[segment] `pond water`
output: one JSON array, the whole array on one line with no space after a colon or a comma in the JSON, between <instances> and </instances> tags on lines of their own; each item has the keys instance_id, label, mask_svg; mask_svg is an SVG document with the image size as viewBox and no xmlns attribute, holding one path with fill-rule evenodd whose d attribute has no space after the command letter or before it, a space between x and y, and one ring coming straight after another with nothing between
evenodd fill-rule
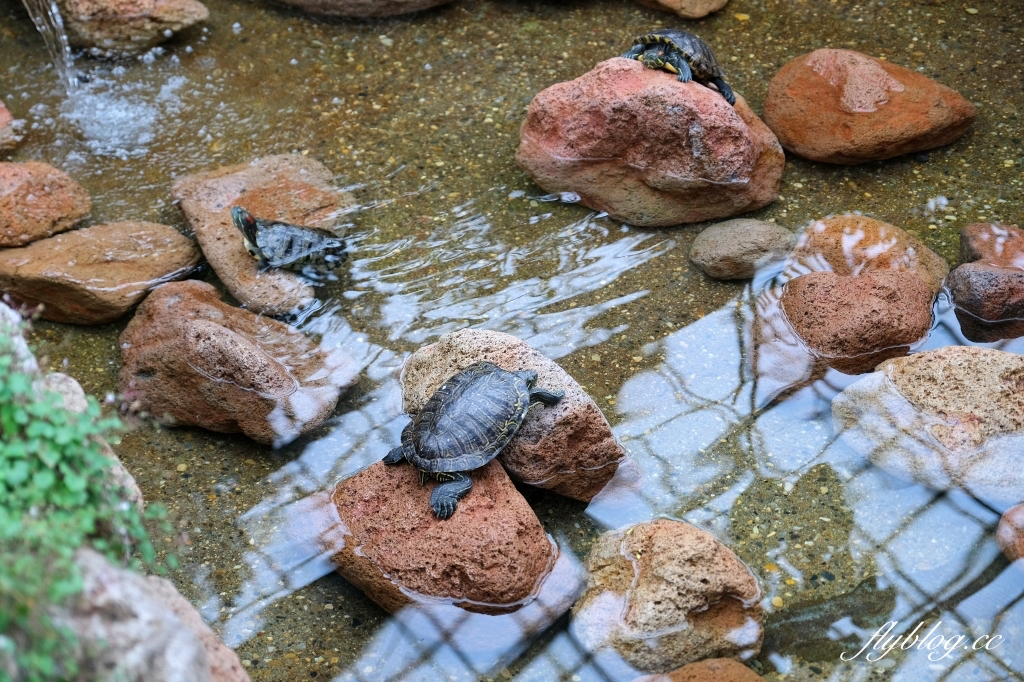
<instances>
[{"instance_id":1,"label":"pond water","mask_svg":"<svg viewBox=\"0 0 1024 682\"><path fill-rule=\"evenodd\" d=\"M408 353L450 331L473 326L512 333L556 361L594 397L632 460L590 505L525 487L522 491L562 553L554 577L574 576L595 537L605 529L667 515L707 528L736 551L762 580L767 611L765 645L753 666L772 680L995 680L1024 679L1024 573L1004 559L993 538L1001 503L906 483L873 466L833 433L830 400L856 378L834 372L765 391L749 360L751 319L770 272L749 283L723 283L706 278L686 257L700 226L636 230L540 189L512 162L526 108L535 93L626 50L633 36L657 26L684 25L712 44L734 87L759 112L772 74L790 58L820 47L848 47L907 66L958 90L980 108L975 128L946 149L847 168L788 158L779 201L749 215L795 230L830 213L862 212L906 229L955 266L961 226L981 220L1022 220L1022 17L1016 2L979 2L971 14L959 2L735 1L708 19L686 23L627 0L525 2L464 0L426 13L380 21L324 21L264 2L209 1L210 19L136 60L76 60L89 80L67 96L28 15L15 0L0 0L0 98L29 125L13 160L45 160L72 175L94 198L90 223L147 219L190 231L169 190L175 176L279 153L297 152L319 158L359 200L345 219L354 250L340 280L319 289L322 305L300 322L303 330L345 348L363 370L323 429L279 449L198 429L139 426L116 449L150 501L168 507L177 533L156 540L184 562L172 579L247 664L253 680L631 680L624 661L585 650L557 608L557 586L512 616L482 616L443 605L389 616L284 531L308 497L384 456L404 426L397 372ZM43 361L74 376L93 396L113 393L120 361L115 342L127 321L87 328L40 322L32 338ZM1002 634L1008 644L991 651L959 652L935 662L920 651L895 653L876 663L841 661L887 620L943 622L952 634ZM944 298L938 300L934 330L922 348L967 343ZM1022 341L994 345L1021 353Z\"/></svg>"}]
</instances>

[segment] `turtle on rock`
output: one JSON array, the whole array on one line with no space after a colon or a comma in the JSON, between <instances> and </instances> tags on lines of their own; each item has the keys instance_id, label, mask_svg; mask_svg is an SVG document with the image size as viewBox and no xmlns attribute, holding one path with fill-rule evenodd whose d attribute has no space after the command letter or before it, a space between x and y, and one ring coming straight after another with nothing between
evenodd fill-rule
<instances>
[{"instance_id":1,"label":"turtle on rock","mask_svg":"<svg viewBox=\"0 0 1024 682\"><path fill-rule=\"evenodd\" d=\"M239 206L234 206L231 210L233 224L242 234L246 250L259 262L260 269L273 268L284 268L294 270L315 277L327 275L343 263L347 256L345 241L332 233L314 228L258 218Z\"/></svg>"},{"instance_id":2,"label":"turtle on rock","mask_svg":"<svg viewBox=\"0 0 1024 682\"><path fill-rule=\"evenodd\" d=\"M692 79L703 85L713 84L730 105L735 105L735 96L729 85L723 80L725 73L718 63L710 47L702 39L682 29L658 29L635 38L631 49L621 57L640 61L647 68L667 70L678 75L678 81L687 82Z\"/></svg>"},{"instance_id":3,"label":"turtle on rock","mask_svg":"<svg viewBox=\"0 0 1024 682\"><path fill-rule=\"evenodd\" d=\"M538 376L533 370L509 372L489 362L477 362L446 380L429 399L401 434L401 445L391 450L383 460L384 464L399 464L404 458L419 471L421 486L429 476L441 482L433 490L430 497L431 508L438 519L447 519L455 512L458 501L467 494L473 483L467 472L484 466L502 452L520 428L531 406L538 404L553 406L561 400L563 393L533 388Z\"/></svg>"}]
</instances>

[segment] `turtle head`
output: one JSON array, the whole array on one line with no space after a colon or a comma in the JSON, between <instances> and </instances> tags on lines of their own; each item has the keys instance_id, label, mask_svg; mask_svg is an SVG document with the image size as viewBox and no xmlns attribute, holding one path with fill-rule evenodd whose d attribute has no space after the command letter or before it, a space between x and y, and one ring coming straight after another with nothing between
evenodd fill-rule
<instances>
[{"instance_id":1,"label":"turtle head","mask_svg":"<svg viewBox=\"0 0 1024 682\"><path fill-rule=\"evenodd\" d=\"M244 239L246 249L254 258L259 258L259 251L256 245L257 241L258 224L256 218L245 209L235 205L231 210L232 221L235 227L242 232Z\"/></svg>"},{"instance_id":2,"label":"turtle head","mask_svg":"<svg viewBox=\"0 0 1024 682\"><path fill-rule=\"evenodd\" d=\"M533 388L538 378L538 376L536 372L532 370L524 370L515 373L524 380L529 388Z\"/></svg>"},{"instance_id":3,"label":"turtle head","mask_svg":"<svg viewBox=\"0 0 1024 682\"><path fill-rule=\"evenodd\" d=\"M665 65L665 50L664 46L657 45L649 48L639 55L638 59L645 67L653 69L662 69Z\"/></svg>"}]
</instances>

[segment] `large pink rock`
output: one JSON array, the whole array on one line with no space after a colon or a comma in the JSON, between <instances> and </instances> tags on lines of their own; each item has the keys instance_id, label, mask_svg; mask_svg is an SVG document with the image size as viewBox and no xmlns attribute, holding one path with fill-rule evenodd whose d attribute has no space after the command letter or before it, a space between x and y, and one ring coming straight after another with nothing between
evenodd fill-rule
<instances>
[{"instance_id":1,"label":"large pink rock","mask_svg":"<svg viewBox=\"0 0 1024 682\"><path fill-rule=\"evenodd\" d=\"M771 79L764 107L765 121L787 150L811 160L842 164L853 164L889 158L946 145L964 134L973 123L977 114L975 107L957 92L914 71L851 50L837 49L821 49L792 59Z\"/></svg>"},{"instance_id":2,"label":"large pink rock","mask_svg":"<svg viewBox=\"0 0 1024 682\"><path fill-rule=\"evenodd\" d=\"M515 161L549 192L576 192L585 206L608 212L613 218L640 226L665 226L728 217L761 207L776 199L785 157L776 138L740 97L732 108L717 91L694 82L680 84L672 73L646 68L635 60L616 58L605 61L575 80L550 86L533 99L522 127Z\"/></svg>"},{"instance_id":3,"label":"large pink rock","mask_svg":"<svg viewBox=\"0 0 1024 682\"><path fill-rule=\"evenodd\" d=\"M401 15L424 10L451 2L451 0L281 0L287 4L309 13L328 16L362 18L385 17Z\"/></svg>"},{"instance_id":4,"label":"large pink rock","mask_svg":"<svg viewBox=\"0 0 1024 682\"><path fill-rule=\"evenodd\" d=\"M0 162L0 248L22 246L30 242L70 229L91 211L91 199L82 187L63 172L45 163L29 161L24 163Z\"/></svg>"},{"instance_id":5,"label":"large pink rock","mask_svg":"<svg viewBox=\"0 0 1024 682\"><path fill-rule=\"evenodd\" d=\"M138 53L166 40L172 34L207 19L209 15L208 9L199 0L56 0L59 8L72 46L90 49L95 54L120 56Z\"/></svg>"}]
</instances>

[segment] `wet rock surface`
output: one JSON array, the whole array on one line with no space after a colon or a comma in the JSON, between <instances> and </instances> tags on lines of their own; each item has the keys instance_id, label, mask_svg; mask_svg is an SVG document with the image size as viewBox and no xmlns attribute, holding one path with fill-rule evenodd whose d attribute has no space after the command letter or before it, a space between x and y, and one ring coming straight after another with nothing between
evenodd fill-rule
<instances>
[{"instance_id":1,"label":"wet rock surface","mask_svg":"<svg viewBox=\"0 0 1024 682\"><path fill-rule=\"evenodd\" d=\"M727 4L728 0L639 0L641 4L654 9L668 11L687 19L698 19L706 16L721 9Z\"/></svg>"},{"instance_id":2,"label":"wet rock surface","mask_svg":"<svg viewBox=\"0 0 1024 682\"><path fill-rule=\"evenodd\" d=\"M4 104L0 99L0 153L11 151L16 147L20 139L17 128L22 121L16 121Z\"/></svg>"},{"instance_id":3,"label":"wet rock surface","mask_svg":"<svg viewBox=\"0 0 1024 682\"><path fill-rule=\"evenodd\" d=\"M91 211L91 200L82 187L63 172L45 163L29 161L24 163L0 162L0 247L17 247L70 229Z\"/></svg>"},{"instance_id":4,"label":"wet rock surface","mask_svg":"<svg viewBox=\"0 0 1024 682\"><path fill-rule=\"evenodd\" d=\"M753 219L736 219L709 226L698 235L691 246L689 257L705 274L716 279L726 280L751 278L759 266L784 258L795 244L795 236L788 230L775 224Z\"/></svg>"},{"instance_id":5,"label":"wet rock surface","mask_svg":"<svg viewBox=\"0 0 1024 682\"><path fill-rule=\"evenodd\" d=\"M57 0L72 47L89 48L94 53L106 56L124 56L142 52L170 37L174 33L205 20L209 17L209 10L197 0Z\"/></svg>"},{"instance_id":6,"label":"wet rock surface","mask_svg":"<svg viewBox=\"0 0 1024 682\"><path fill-rule=\"evenodd\" d=\"M357 370L352 360L339 350L326 350L286 324L222 303L215 288L203 282L192 280L166 284L153 290L119 338L123 365L118 378L128 404L135 402L153 417L174 425L192 425L223 433L241 432L260 443L284 443L319 426L332 412L343 389L355 382Z\"/></svg>"},{"instance_id":7,"label":"wet rock surface","mask_svg":"<svg viewBox=\"0 0 1024 682\"><path fill-rule=\"evenodd\" d=\"M1024 498L1024 472L1019 465L1024 448L1024 356L977 347L951 346L886 361L873 373L848 386L832 402L834 428L852 448L897 477L921 483L935 489L962 488L979 497L1014 503Z\"/></svg>"},{"instance_id":8,"label":"wet rock surface","mask_svg":"<svg viewBox=\"0 0 1024 682\"><path fill-rule=\"evenodd\" d=\"M996 537L999 546L1010 561L1015 561L1024 556L1024 504L1020 504L1009 509L1002 515L997 528Z\"/></svg>"},{"instance_id":9,"label":"wet rock surface","mask_svg":"<svg viewBox=\"0 0 1024 682\"><path fill-rule=\"evenodd\" d=\"M363 18L386 17L396 16L420 11L446 4L452 0L281 0L285 3L303 11L318 15L344 17Z\"/></svg>"},{"instance_id":10,"label":"wet rock surface","mask_svg":"<svg viewBox=\"0 0 1024 682\"><path fill-rule=\"evenodd\" d=\"M262 314L281 315L307 308L315 301L313 289L300 275L276 268L259 272L256 261L245 249L241 234L233 225L229 211L233 205L242 206L256 217L327 229L335 225L345 208L354 203L350 195L333 186L333 172L316 160L299 154L287 154L262 158L251 163L226 167L180 178L173 184L172 195L179 200L207 260L233 296L245 307Z\"/></svg>"},{"instance_id":11,"label":"wet rock surface","mask_svg":"<svg viewBox=\"0 0 1024 682\"><path fill-rule=\"evenodd\" d=\"M994 223L974 223L964 227L960 234L960 258L962 263L979 261L987 265L1024 270L1024 232L1014 225Z\"/></svg>"},{"instance_id":12,"label":"wet rock surface","mask_svg":"<svg viewBox=\"0 0 1024 682\"><path fill-rule=\"evenodd\" d=\"M792 59L771 79L764 107L765 121L785 149L810 160L841 164L853 164L885 159L947 145L965 133L977 116L976 108L957 92L914 71L851 50L821 49Z\"/></svg>"},{"instance_id":13,"label":"wet rock surface","mask_svg":"<svg viewBox=\"0 0 1024 682\"><path fill-rule=\"evenodd\" d=\"M733 659L721 658L716 658L690 664L666 674L652 675L639 678L633 682L763 682L764 678L756 674L749 668Z\"/></svg>"},{"instance_id":14,"label":"wet rock surface","mask_svg":"<svg viewBox=\"0 0 1024 682\"><path fill-rule=\"evenodd\" d=\"M763 638L761 592L756 578L730 549L709 533L687 523L666 519L659 520L605 533L596 540L585 563L590 575L586 591L573 608L572 630L582 643L591 651L612 646L629 664L644 672L665 672L706 658L733 657L744 660L757 655Z\"/></svg>"},{"instance_id":15,"label":"wet rock surface","mask_svg":"<svg viewBox=\"0 0 1024 682\"><path fill-rule=\"evenodd\" d=\"M42 304L40 315L43 319L74 324L98 324L118 319L144 297L150 289L162 283L187 276L200 260L200 253L194 242L168 226L142 222L121 222L89 227L34 242L22 248L0 251L0 289L28 307Z\"/></svg>"},{"instance_id":16,"label":"wet rock surface","mask_svg":"<svg viewBox=\"0 0 1024 682\"><path fill-rule=\"evenodd\" d=\"M608 212L614 219L640 226L663 226L729 217L764 206L777 198L784 160L779 142L739 96L734 109L717 91L694 82L679 83L671 73L646 68L635 60L616 58L602 62L578 79L550 86L532 100L522 127L515 161L548 192L575 192L585 206Z\"/></svg>"},{"instance_id":17,"label":"wet rock surface","mask_svg":"<svg viewBox=\"0 0 1024 682\"><path fill-rule=\"evenodd\" d=\"M1024 335L1024 271L1013 267L1002 267L985 264L982 260L961 265L951 271L946 281L946 287L956 307L955 312L963 333L969 340L977 342L991 342Z\"/></svg>"},{"instance_id":18,"label":"wet rock surface","mask_svg":"<svg viewBox=\"0 0 1024 682\"><path fill-rule=\"evenodd\" d=\"M415 415L444 381L475 362L487 360L508 371L533 370L539 375L535 387L553 391L564 390L564 395L557 405L532 407L518 432L498 458L514 479L576 499L588 501L610 480L625 455L602 412L577 382L556 364L516 337L501 332L467 329L444 335L435 343L421 348L408 358L402 373L404 410Z\"/></svg>"}]
</instances>

